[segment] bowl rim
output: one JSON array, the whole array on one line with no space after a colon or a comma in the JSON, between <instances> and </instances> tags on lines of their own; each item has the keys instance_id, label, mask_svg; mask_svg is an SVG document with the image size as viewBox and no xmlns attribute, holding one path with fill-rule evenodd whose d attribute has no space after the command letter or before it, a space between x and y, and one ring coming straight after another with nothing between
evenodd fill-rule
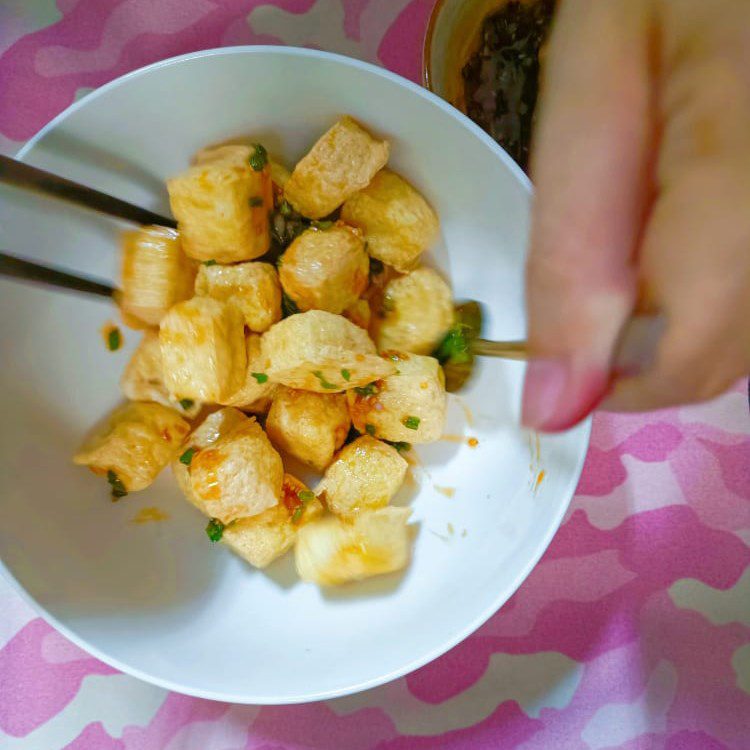
<instances>
[{"instance_id":1,"label":"bowl rim","mask_svg":"<svg viewBox=\"0 0 750 750\"><path fill-rule=\"evenodd\" d=\"M75 628L62 622L31 595L0 558L0 572L14 589L45 621L77 646L114 669L164 689L198 698L242 704L273 705L299 704L342 697L380 686L408 674L440 657L472 634L500 609L518 589L538 563L556 534L571 503L582 472L589 446L592 420L590 416L580 427L581 451L566 488L567 500L561 503L546 533L536 543L533 554L508 585L498 592L490 604L463 627L432 650L390 671L368 679L323 691L287 696L221 692L217 690L206 690L163 678L132 666L104 652L76 632ZM530 197L533 191L529 178L496 142L464 114L429 90L380 66L343 55L312 49L279 45L242 45L197 51L165 59L129 72L99 87L69 106L38 131L19 151L16 158L23 160L27 158L38 142L80 108L127 81L161 68L197 59L228 55L277 55L327 60L361 70L388 80L429 101L460 122L484 143L503 162Z\"/></svg>"}]
</instances>

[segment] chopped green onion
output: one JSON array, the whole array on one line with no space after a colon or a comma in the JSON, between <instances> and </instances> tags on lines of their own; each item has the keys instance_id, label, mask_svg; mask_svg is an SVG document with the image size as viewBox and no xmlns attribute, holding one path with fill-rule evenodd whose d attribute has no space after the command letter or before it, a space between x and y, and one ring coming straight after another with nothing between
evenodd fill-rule
<instances>
[{"instance_id":1,"label":"chopped green onion","mask_svg":"<svg viewBox=\"0 0 750 750\"><path fill-rule=\"evenodd\" d=\"M379 389L375 381L364 386L360 387L355 387L354 389L357 394L364 397L370 397L379 393Z\"/></svg>"},{"instance_id":2,"label":"chopped green onion","mask_svg":"<svg viewBox=\"0 0 750 750\"><path fill-rule=\"evenodd\" d=\"M376 434L376 427L372 424L366 424L365 427L365 431L368 435L373 436Z\"/></svg>"},{"instance_id":3,"label":"chopped green onion","mask_svg":"<svg viewBox=\"0 0 750 750\"><path fill-rule=\"evenodd\" d=\"M283 199L278 209L282 216L288 216L292 214L293 210L289 202L285 199Z\"/></svg>"},{"instance_id":4,"label":"chopped green onion","mask_svg":"<svg viewBox=\"0 0 750 750\"><path fill-rule=\"evenodd\" d=\"M196 450L194 447L190 447L179 457L179 461L185 465L189 467L191 463Z\"/></svg>"},{"instance_id":5,"label":"chopped green onion","mask_svg":"<svg viewBox=\"0 0 750 750\"><path fill-rule=\"evenodd\" d=\"M322 230L326 230L330 228L334 225L334 222L330 220L323 220L319 221L312 221L312 225L315 229Z\"/></svg>"},{"instance_id":6,"label":"chopped green onion","mask_svg":"<svg viewBox=\"0 0 750 750\"><path fill-rule=\"evenodd\" d=\"M267 382L269 378L267 374L263 373L257 373L253 372L255 373L251 373L252 377L256 379L256 380L259 384L263 384Z\"/></svg>"},{"instance_id":7,"label":"chopped green onion","mask_svg":"<svg viewBox=\"0 0 750 750\"><path fill-rule=\"evenodd\" d=\"M216 518L211 518L205 529L207 535L211 542L218 542L222 538L225 527L225 524Z\"/></svg>"},{"instance_id":8,"label":"chopped green onion","mask_svg":"<svg viewBox=\"0 0 750 750\"><path fill-rule=\"evenodd\" d=\"M112 488L112 496L114 499L118 499L127 495L128 493L124 484L113 470L109 469L107 473L108 482Z\"/></svg>"},{"instance_id":9,"label":"chopped green onion","mask_svg":"<svg viewBox=\"0 0 750 750\"><path fill-rule=\"evenodd\" d=\"M195 402L191 399L182 399L178 402L183 410L187 410L193 407Z\"/></svg>"},{"instance_id":10,"label":"chopped green onion","mask_svg":"<svg viewBox=\"0 0 750 750\"><path fill-rule=\"evenodd\" d=\"M259 207L263 205L264 201L262 197L258 196L254 196L249 199L249 203L250 207Z\"/></svg>"},{"instance_id":11,"label":"chopped green onion","mask_svg":"<svg viewBox=\"0 0 750 750\"><path fill-rule=\"evenodd\" d=\"M413 416L408 416L403 419L402 423L407 429L416 430L418 429L421 421L419 417Z\"/></svg>"},{"instance_id":12,"label":"chopped green onion","mask_svg":"<svg viewBox=\"0 0 750 750\"><path fill-rule=\"evenodd\" d=\"M310 490L303 490L298 493L298 498L303 502L307 502L311 501L315 498L315 494Z\"/></svg>"},{"instance_id":13,"label":"chopped green onion","mask_svg":"<svg viewBox=\"0 0 750 750\"><path fill-rule=\"evenodd\" d=\"M300 504L295 510L293 514L291 519L292 523L297 524L301 518L304 512L305 507L304 504Z\"/></svg>"},{"instance_id":14,"label":"chopped green onion","mask_svg":"<svg viewBox=\"0 0 750 750\"><path fill-rule=\"evenodd\" d=\"M321 385L324 389L331 390L338 389L338 386L335 385L326 380L325 376L318 370L311 373L320 381Z\"/></svg>"},{"instance_id":15,"label":"chopped green onion","mask_svg":"<svg viewBox=\"0 0 750 750\"><path fill-rule=\"evenodd\" d=\"M299 308L292 298L284 291L282 294L282 313L285 318L300 312Z\"/></svg>"},{"instance_id":16,"label":"chopped green onion","mask_svg":"<svg viewBox=\"0 0 750 750\"><path fill-rule=\"evenodd\" d=\"M389 443L400 453L404 453L411 450L411 444L407 442L403 441L398 441Z\"/></svg>"},{"instance_id":17,"label":"chopped green onion","mask_svg":"<svg viewBox=\"0 0 750 750\"><path fill-rule=\"evenodd\" d=\"M345 381L350 381L351 377L351 372L347 369L341 369L341 374Z\"/></svg>"},{"instance_id":18,"label":"chopped green onion","mask_svg":"<svg viewBox=\"0 0 750 750\"><path fill-rule=\"evenodd\" d=\"M254 144L255 151L249 158L249 164L254 171L262 171L268 163L268 157L266 149L260 144Z\"/></svg>"},{"instance_id":19,"label":"chopped green onion","mask_svg":"<svg viewBox=\"0 0 750 750\"><path fill-rule=\"evenodd\" d=\"M119 328L113 327L109 332L107 338L107 344L109 351L116 351L121 347L122 343L122 337Z\"/></svg>"},{"instance_id":20,"label":"chopped green onion","mask_svg":"<svg viewBox=\"0 0 750 750\"><path fill-rule=\"evenodd\" d=\"M209 267L213 266L217 264L217 261L214 259L210 259L208 260L203 262L203 265Z\"/></svg>"}]
</instances>

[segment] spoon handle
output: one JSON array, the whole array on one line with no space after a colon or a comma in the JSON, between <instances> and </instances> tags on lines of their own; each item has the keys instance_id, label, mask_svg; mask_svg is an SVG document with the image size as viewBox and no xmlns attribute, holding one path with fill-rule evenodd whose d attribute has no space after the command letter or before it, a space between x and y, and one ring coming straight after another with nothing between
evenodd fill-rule
<instances>
[{"instance_id":1,"label":"spoon handle","mask_svg":"<svg viewBox=\"0 0 750 750\"><path fill-rule=\"evenodd\" d=\"M96 280L67 273L61 270L41 265L0 252L0 277L6 277L34 283L107 297L111 297L115 291L113 287Z\"/></svg>"},{"instance_id":2,"label":"spoon handle","mask_svg":"<svg viewBox=\"0 0 750 750\"><path fill-rule=\"evenodd\" d=\"M494 341L478 338L471 342L471 346L472 352L476 355L495 357L516 360L526 360L528 356L527 346L527 342L523 341Z\"/></svg>"},{"instance_id":3,"label":"spoon handle","mask_svg":"<svg viewBox=\"0 0 750 750\"><path fill-rule=\"evenodd\" d=\"M32 166L10 157L0 155L0 182L22 188L31 190L76 204L118 218L142 225L154 224L166 227L177 228L175 220L160 215L94 189Z\"/></svg>"}]
</instances>

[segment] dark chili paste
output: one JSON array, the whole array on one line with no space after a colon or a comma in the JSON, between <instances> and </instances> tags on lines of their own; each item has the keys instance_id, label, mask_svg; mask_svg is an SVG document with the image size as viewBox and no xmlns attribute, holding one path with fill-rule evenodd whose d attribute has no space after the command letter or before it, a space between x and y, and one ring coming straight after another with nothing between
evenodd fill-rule
<instances>
[{"instance_id":1,"label":"dark chili paste","mask_svg":"<svg viewBox=\"0 0 750 750\"><path fill-rule=\"evenodd\" d=\"M533 118L537 99L539 72L539 52L546 38L555 6L555 0L536 0L530 4L511 0L498 11L487 16L482 25L479 48L465 65L462 71L467 115L490 134L514 159L522 168L527 169Z\"/></svg>"}]
</instances>

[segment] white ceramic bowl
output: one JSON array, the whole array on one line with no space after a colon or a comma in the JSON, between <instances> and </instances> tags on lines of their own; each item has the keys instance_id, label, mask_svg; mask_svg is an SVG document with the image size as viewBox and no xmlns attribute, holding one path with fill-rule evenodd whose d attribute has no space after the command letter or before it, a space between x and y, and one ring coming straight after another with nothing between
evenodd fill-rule
<instances>
[{"instance_id":1,"label":"white ceramic bowl","mask_svg":"<svg viewBox=\"0 0 750 750\"><path fill-rule=\"evenodd\" d=\"M0 282L0 400L2 415L0 458L0 551L5 571L58 629L84 648L117 668L176 691L233 702L290 703L333 697L378 685L428 663L474 631L508 599L534 566L557 529L577 483L587 444L588 425L558 437L541 437L540 450L517 425L523 369L520 364L485 360L462 400L474 418L469 426L461 402L452 400L447 432L478 437L478 447L446 441L419 449L418 485L405 490L400 501L411 503L419 529L411 565L404 573L326 592L298 581L288 557L261 574L205 538L205 520L181 498L168 471L148 490L112 504L104 481L71 463L71 455L85 431L119 400L118 377L139 336L126 330L124 351L107 353L98 330L115 313L106 302L4 282ZM430 259L451 278L457 297L478 298L488 309L487 335L501 339L523 336L522 278L531 186L495 143L458 112L427 91L381 69L360 62L311 50L250 47L205 52L171 60L134 72L90 94L53 121L22 152L23 159L156 210L167 211L164 178L183 169L192 153L207 143L250 133L293 163L341 113L350 113L392 141L392 165L421 189L440 213L443 234ZM114 279L118 227L112 220L6 189L0 195L0 245L39 260ZM138 510L153 505L169 514L166 522L134 524ZM456 488L450 499L435 488Z\"/></svg>"}]
</instances>

